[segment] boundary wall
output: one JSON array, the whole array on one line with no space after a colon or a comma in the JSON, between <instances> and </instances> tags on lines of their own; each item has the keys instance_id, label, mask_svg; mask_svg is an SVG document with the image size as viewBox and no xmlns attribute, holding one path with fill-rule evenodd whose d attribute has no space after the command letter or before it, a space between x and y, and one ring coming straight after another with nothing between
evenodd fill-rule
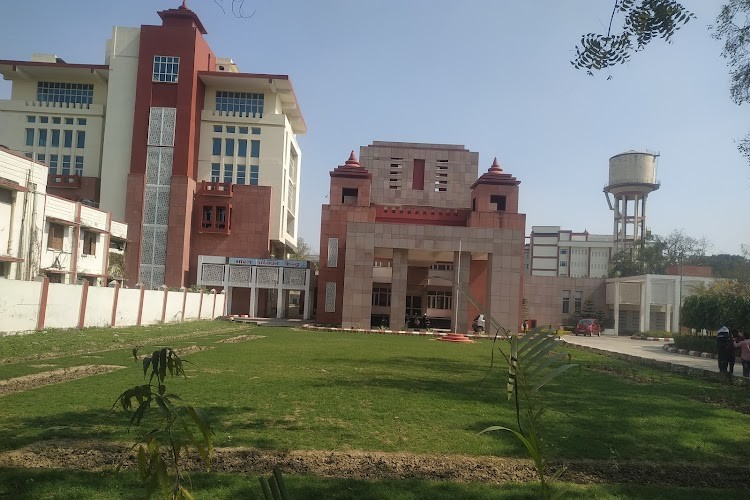
<instances>
[{"instance_id":1,"label":"boundary wall","mask_svg":"<svg viewBox=\"0 0 750 500\"><path fill-rule=\"evenodd\" d=\"M122 288L119 282L109 287L93 287L85 280L80 284L63 284L51 283L47 277L39 281L27 281L0 279L0 334L23 332L48 328L69 328L133 326L178 322L197 319L212 319L225 314L225 292L217 293L215 289L207 292L172 291L167 289L147 290L143 288Z\"/></svg>"}]
</instances>

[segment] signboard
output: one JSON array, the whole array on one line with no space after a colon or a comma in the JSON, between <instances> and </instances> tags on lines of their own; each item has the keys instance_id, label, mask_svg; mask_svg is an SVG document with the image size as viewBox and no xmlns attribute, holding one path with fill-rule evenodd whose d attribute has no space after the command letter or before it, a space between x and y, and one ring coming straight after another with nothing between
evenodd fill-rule
<instances>
[{"instance_id":1,"label":"signboard","mask_svg":"<svg viewBox=\"0 0 750 500\"><path fill-rule=\"evenodd\" d=\"M293 260L260 259L246 258L229 258L227 263L237 265L248 265L268 267L300 268L306 269L308 265L307 261Z\"/></svg>"}]
</instances>

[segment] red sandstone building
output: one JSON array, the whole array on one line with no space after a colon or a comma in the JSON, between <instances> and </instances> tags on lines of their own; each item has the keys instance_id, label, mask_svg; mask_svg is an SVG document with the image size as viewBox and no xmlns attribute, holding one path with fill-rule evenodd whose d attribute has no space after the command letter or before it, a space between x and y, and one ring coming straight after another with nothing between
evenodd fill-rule
<instances>
[{"instance_id":1,"label":"red sandstone building","mask_svg":"<svg viewBox=\"0 0 750 500\"><path fill-rule=\"evenodd\" d=\"M502 325L513 328L522 324L525 214L518 214L519 180L502 170L496 160L487 172L478 177L478 154L456 145L377 142L360 150L361 165L353 153L347 162L330 172L330 204L322 206L320 268L318 281L317 318L318 323L341 325L345 328L367 328L387 325L392 329L402 329L410 319L427 315L433 326L463 332L469 330L478 309L462 294L457 292L457 284L464 288Z\"/></svg>"},{"instance_id":2,"label":"red sandstone building","mask_svg":"<svg viewBox=\"0 0 750 500\"><path fill-rule=\"evenodd\" d=\"M207 33L198 16L183 3L180 7L158 12L162 24L131 28L115 27L107 45L105 65L68 64L55 56L36 54L31 61L0 60L0 73L13 83L11 99L0 101L0 143L49 166L49 192L100 207L128 224L127 278L131 285L140 282L150 289L165 285L176 287L195 284L199 255L247 258L284 258L297 244L300 167L301 153L295 137L307 131L288 75L241 73L231 59L217 57L204 38Z\"/></svg>"}]
</instances>

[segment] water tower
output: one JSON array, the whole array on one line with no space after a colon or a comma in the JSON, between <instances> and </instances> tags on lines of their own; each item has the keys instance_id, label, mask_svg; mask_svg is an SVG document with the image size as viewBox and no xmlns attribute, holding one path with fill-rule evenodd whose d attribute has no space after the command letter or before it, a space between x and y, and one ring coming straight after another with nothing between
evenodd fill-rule
<instances>
[{"instance_id":1,"label":"water tower","mask_svg":"<svg viewBox=\"0 0 750 500\"><path fill-rule=\"evenodd\" d=\"M613 233L614 237L614 253L620 251L630 246L636 241L646 236L646 202L649 193L658 189L660 185L656 179L656 160L659 153L635 151L629 151L614 156L609 159L609 182L604 191L609 207L614 213Z\"/></svg>"}]
</instances>

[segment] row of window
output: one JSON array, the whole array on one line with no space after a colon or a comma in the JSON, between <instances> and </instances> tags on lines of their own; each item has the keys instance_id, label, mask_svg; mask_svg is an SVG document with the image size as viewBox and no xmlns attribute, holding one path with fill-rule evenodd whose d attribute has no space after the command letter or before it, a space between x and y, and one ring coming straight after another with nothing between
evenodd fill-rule
<instances>
[{"instance_id":1,"label":"row of window","mask_svg":"<svg viewBox=\"0 0 750 500\"><path fill-rule=\"evenodd\" d=\"M85 142L86 134L84 130L54 129L43 129L25 128L25 142L26 146L53 147L75 148L82 149L85 147ZM75 131L75 144L73 139Z\"/></svg>"},{"instance_id":2,"label":"row of window","mask_svg":"<svg viewBox=\"0 0 750 500\"><path fill-rule=\"evenodd\" d=\"M212 155L217 156L221 156L223 151L225 156L229 156L248 157L248 140L244 139L224 138L226 139L217 138L213 138L212 145ZM260 154L260 140L250 140L250 158L259 158Z\"/></svg>"},{"instance_id":3,"label":"row of window","mask_svg":"<svg viewBox=\"0 0 750 500\"><path fill-rule=\"evenodd\" d=\"M63 251L63 247L65 230L65 226L57 223L50 223L47 244L48 250ZM83 255L88 255L92 256L96 255L96 246L99 234L93 231L83 230Z\"/></svg>"},{"instance_id":4,"label":"row of window","mask_svg":"<svg viewBox=\"0 0 750 500\"><path fill-rule=\"evenodd\" d=\"M571 290L563 290L562 301L562 314L570 314L570 306ZM582 305L582 300L583 292L576 289L574 297L574 310L576 314L580 313Z\"/></svg>"},{"instance_id":5,"label":"row of window","mask_svg":"<svg viewBox=\"0 0 750 500\"><path fill-rule=\"evenodd\" d=\"M93 84L52 82L43 82L41 81L37 83L37 101L44 102L48 102L74 104L91 104L93 100Z\"/></svg>"},{"instance_id":6,"label":"row of window","mask_svg":"<svg viewBox=\"0 0 750 500\"><path fill-rule=\"evenodd\" d=\"M242 164L223 164L223 168L221 163L211 163L211 182L218 182L231 183L243 185L258 185L259 179L259 165L250 165L248 170L246 165Z\"/></svg>"},{"instance_id":7,"label":"row of window","mask_svg":"<svg viewBox=\"0 0 750 500\"><path fill-rule=\"evenodd\" d=\"M216 133L220 133L223 131L229 134L233 134L238 133L242 135L247 135L248 131L253 135L261 135L261 127L250 127L229 125L225 126L218 125L214 125L212 130Z\"/></svg>"},{"instance_id":8,"label":"row of window","mask_svg":"<svg viewBox=\"0 0 750 500\"><path fill-rule=\"evenodd\" d=\"M45 123L62 124L63 120L66 125L74 125L74 117L46 116L27 115L26 119L27 123L36 123L38 118L38 123ZM85 126L87 123L87 118L76 118L76 124Z\"/></svg>"},{"instance_id":9,"label":"row of window","mask_svg":"<svg viewBox=\"0 0 750 500\"><path fill-rule=\"evenodd\" d=\"M427 292L427 307L431 309L438 309L447 310L452 309L452 292L450 291L433 290ZM372 292L372 297L371 306L391 307L391 289L388 287L373 287Z\"/></svg>"},{"instance_id":10,"label":"row of window","mask_svg":"<svg viewBox=\"0 0 750 500\"><path fill-rule=\"evenodd\" d=\"M264 110L264 94L260 93L225 91L216 91L215 103L216 111L231 112L235 112L262 117Z\"/></svg>"}]
</instances>

